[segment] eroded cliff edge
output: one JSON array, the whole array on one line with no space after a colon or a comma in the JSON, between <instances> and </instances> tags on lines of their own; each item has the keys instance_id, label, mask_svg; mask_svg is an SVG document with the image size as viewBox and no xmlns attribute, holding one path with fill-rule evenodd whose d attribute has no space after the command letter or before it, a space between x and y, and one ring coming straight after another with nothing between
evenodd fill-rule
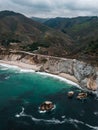
<instances>
[{"instance_id":1,"label":"eroded cliff edge","mask_svg":"<svg viewBox=\"0 0 98 130\"><path fill-rule=\"evenodd\" d=\"M12 51L0 50L0 60L9 61L19 61L27 64L39 66L39 70L35 70L38 71L44 71L49 73L56 74L58 75L63 73L72 75L73 76L76 78L80 86L85 89L90 90L97 90L98 88L98 67L96 67L86 63L86 62L75 60L77 59L68 59L55 57L49 56L44 55L34 54L27 52L20 51L18 52Z\"/></svg>"}]
</instances>

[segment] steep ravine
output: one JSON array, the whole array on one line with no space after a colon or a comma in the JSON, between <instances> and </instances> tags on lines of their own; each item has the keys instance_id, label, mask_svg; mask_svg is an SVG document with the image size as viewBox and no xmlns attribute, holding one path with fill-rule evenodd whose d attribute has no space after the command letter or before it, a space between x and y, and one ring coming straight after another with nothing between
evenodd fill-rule
<instances>
[{"instance_id":1,"label":"steep ravine","mask_svg":"<svg viewBox=\"0 0 98 130\"><path fill-rule=\"evenodd\" d=\"M40 66L40 70L37 71L43 71L54 74L59 74L64 73L69 74L73 76L77 79L80 86L85 89L90 90L97 90L98 88L98 67L95 67L82 61L79 61L75 59L68 59L55 57L47 56L36 54L34 54L26 52L16 52L12 51L8 52L3 50L3 52L1 49L0 54L0 60L11 61L20 61L27 64L35 65Z\"/></svg>"}]
</instances>

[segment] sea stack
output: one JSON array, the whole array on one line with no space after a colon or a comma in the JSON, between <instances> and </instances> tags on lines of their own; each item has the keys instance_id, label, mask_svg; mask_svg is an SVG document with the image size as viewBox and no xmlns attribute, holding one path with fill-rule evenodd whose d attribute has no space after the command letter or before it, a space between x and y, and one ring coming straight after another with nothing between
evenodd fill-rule
<instances>
[{"instance_id":1,"label":"sea stack","mask_svg":"<svg viewBox=\"0 0 98 130\"><path fill-rule=\"evenodd\" d=\"M79 100L87 98L88 94L87 96L87 93L83 92L81 93L79 93L77 97L77 99L81 99Z\"/></svg>"},{"instance_id":2,"label":"sea stack","mask_svg":"<svg viewBox=\"0 0 98 130\"><path fill-rule=\"evenodd\" d=\"M68 98L72 98L74 96L74 92L73 91L69 91L67 95L68 95Z\"/></svg>"},{"instance_id":3,"label":"sea stack","mask_svg":"<svg viewBox=\"0 0 98 130\"><path fill-rule=\"evenodd\" d=\"M53 110L55 105L50 101L46 101L44 102L40 105L39 110L43 112L47 112Z\"/></svg>"}]
</instances>

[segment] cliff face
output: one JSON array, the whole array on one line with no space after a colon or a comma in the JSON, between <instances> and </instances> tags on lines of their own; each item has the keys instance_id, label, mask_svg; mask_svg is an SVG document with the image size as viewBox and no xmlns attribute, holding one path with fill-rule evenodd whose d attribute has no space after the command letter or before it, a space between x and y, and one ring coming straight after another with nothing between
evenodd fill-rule
<instances>
[{"instance_id":1,"label":"cliff face","mask_svg":"<svg viewBox=\"0 0 98 130\"><path fill-rule=\"evenodd\" d=\"M73 59L74 60L70 59L63 59L59 60L53 59L50 58L47 62L48 63L44 64L44 69L51 73L57 74L61 73L65 73L75 76L75 77L78 81L80 85L82 88L86 88L92 90L96 90L98 86L98 71L96 66L96 68L84 62Z\"/></svg>"},{"instance_id":2,"label":"cliff face","mask_svg":"<svg viewBox=\"0 0 98 130\"><path fill-rule=\"evenodd\" d=\"M0 54L0 60L17 61L21 61L21 62L33 65L36 65L41 66L39 71L45 71L53 74L57 74L64 73L69 74L73 76L78 80L79 84L82 88L92 90L96 90L98 87L98 67L91 66L91 65L84 62L73 59L69 59L54 57L41 55L33 54L26 52L9 52L1 51Z\"/></svg>"}]
</instances>

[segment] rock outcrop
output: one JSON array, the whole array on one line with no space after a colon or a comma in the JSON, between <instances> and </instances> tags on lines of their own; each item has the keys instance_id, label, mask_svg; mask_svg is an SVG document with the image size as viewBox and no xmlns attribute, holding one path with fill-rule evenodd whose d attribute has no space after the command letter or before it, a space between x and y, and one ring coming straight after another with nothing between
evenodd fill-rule
<instances>
[{"instance_id":1,"label":"rock outcrop","mask_svg":"<svg viewBox=\"0 0 98 130\"><path fill-rule=\"evenodd\" d=\"M68 98L72 98L74 95L74 91L69 91L67 95L68 95Z\"/></svg>"},{"instance_id":2,"label":"rock outcrop","mask_svg":"<svg viewBox=\"0 0 98 130\"><path fill-rule=\"evenodd\" d=\"M48 56L44 55L34 54L27 52L20 51L18 52L13 51L7 52L4 50L5 51L0 51L0 60L16 61L20 61L24 63L26 63L32 65L36 65L40 66L40 70L37 71L44 71L49 73L56 74L64 73L69 74L75 77L78 81L80 86L84 89L97 90L98 86L98 67L95 67L82 61L79 61L75 59L68 59L56 57ZM94 77L91 76L95 75L94 76Z\"/></svg>"},{"instance_id":3,"label":"rock outcrop","mask_svg":"<svg viewBox=\"0 0 98 130\"><path fill-rule=\"evenodd\" d=\"M94 76L92 76L88 78L87 83L87 88L91 90L96 90L97 88L96 77Z\"/></svg>"},{"instance_id":4,"label":"rock outcrop","mask_svg":"<svg viewBox=\"0 0 98 130\"><path fill-rule=\"evenodd\" d=\"M81 100L82 99L86 99L88 95L86 94L88 93L81 92L83 93L79 93L77 97L77 99Z\"/></svg>"},{"instance_id":5,"label":"rock outcrop","mask_svg":"<svg viewBox=\"0 0 98 130\"><path fill-rule=\"evenodd\" d=\"M51 111L54 107L54 104L50 101L46 101L40 105L39 110L45 112L43 111L47 112Z\"/></svg>"}]
</instances>

